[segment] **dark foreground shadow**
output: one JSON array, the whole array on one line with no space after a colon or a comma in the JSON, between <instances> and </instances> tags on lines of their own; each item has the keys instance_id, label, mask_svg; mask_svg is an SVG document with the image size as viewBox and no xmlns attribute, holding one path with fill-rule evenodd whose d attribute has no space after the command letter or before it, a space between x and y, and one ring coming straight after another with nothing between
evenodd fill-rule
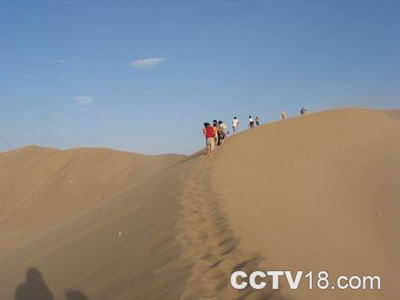
<instances>
[{"instance_id":1,"label":"dark foreground shadow","mask_svg":"<svg viewBox=\"0 0 400 300\"><path fill-rule=\"evenodd\" d=\"M15 300L53 300L54 298L50 290L45 283L40 272L36 268L32 268L27 270L25 282L19 285L16 290L15 295Z\"/></svg>"},{"instance_id":2,"label":"dark foreground shadow","mask_svg":"<svg viewBox=\"0 0 400 300\"><path fill-rule=\"evenodd\" d=\"M27 270L25 282L24 282L18 286L15 292L15 300L54 300L54 296L46 284L43 278L41 273L35 268L31 268ZM65 296L67 300L90 300L83 293L77 290L70 289L65 292Z\"/></svg>"},{"instance_id":3,"label":"dark foreground shadow","mask_svg":"<svg viewBox=\"0 0 400 300\"><path fill-rule=\"evenodd\" d=\"M75 290L69 289L71 290L67 290L65 294L67 300L89 300L82 292Z\"/></svg>"}]
</instances>

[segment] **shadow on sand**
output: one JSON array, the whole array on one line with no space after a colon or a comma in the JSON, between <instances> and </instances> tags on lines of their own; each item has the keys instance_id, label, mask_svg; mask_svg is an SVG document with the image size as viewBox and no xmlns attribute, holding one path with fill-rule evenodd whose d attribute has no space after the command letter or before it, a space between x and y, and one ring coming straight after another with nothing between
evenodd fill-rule
<instances>
[{"instance_id":1,"label":"shadow on sand","mask_svg":"<svg viewBox=\"0 0 400 300\"><path fill-rule=\"evenodd\" d=\"M25 282L24 282L17 287L15 294L15 300L54 300L55 298L43 279L42 274L35 268L31 268L27 270ZM66 300L90 300L83 293L77 290L69 289L65 293Z\"/></svg>"},{"instance_id":2,"label":"shadow on sand","mask_svg":"<svg viewBox=\"0 0 400 300\"><path fill-rule=\"evenodd\" d=\"M71 290L67 290L65 294L67 300L89 300L83 293L77 290L75 290L69 289Z\"/></svg>"}]
</instances>

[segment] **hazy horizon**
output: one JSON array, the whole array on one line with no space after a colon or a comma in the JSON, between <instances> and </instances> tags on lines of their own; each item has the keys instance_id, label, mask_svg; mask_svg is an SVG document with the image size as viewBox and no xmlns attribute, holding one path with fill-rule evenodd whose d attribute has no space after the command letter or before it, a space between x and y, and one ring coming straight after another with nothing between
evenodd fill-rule
<instances>
[{"instance_id":1,"label":"hazy horizon","mask_svg":"<svg viewBox=\"0 0 400 300\"><path fill-rule=\"evenodd\" d=\"M249 115L260 115L262 123L277 120L282 109L294 117L303 105L311 112L350 106L383 109L398 108L400 92L400 2L393 0L374 1L370 0L339 1L321 0L297 1L291 0L155 1L66 1L41 0L36 2L16 1L3 1L0 23L4 29L0 41L3 46L1 81L0 140L0 152L32 144L63 149L79 147L104 147L144 154L179 153L190 154L204 146L201 131L202 122L215 119L224 120L229 126L233 116L239 116L243 130Z\"/></svg>"}]
</instances>

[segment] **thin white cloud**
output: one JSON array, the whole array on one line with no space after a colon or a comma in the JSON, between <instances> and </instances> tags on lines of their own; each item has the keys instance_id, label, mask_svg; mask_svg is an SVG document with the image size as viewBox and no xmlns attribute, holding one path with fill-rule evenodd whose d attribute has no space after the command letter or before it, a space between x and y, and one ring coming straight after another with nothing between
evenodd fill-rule
<instances>
[{"instance_id":1,"label":"thin white cloud","mask_svg":"<svg viewBox=\"0 0 400 300\"><path fill-rule=\"evenodd\" d=\"M56 63L61 64L68 64L73 63L76 61L74 60L58 59L53 61Z\"/></svg>"},{"instance_id":2,"label":"thin white cloud","mask_svg":"<svg viewBox=\"0 0 400 300\"><path fill-rule=\"evenodd\" d=\"M139 69L147 69L154 68L159 65L163 62L167 60L167 58L158 57L154 57L152 58L143 59L139 60L136 60L129 62L129 65L134 68Z\"/></svg>"},{"instance_id":3,"label":"thin white cloud","mask_svg":"<svg viewBox=\"0 0 400 300\"><path fill-rule=\"evenodd\" d=\"M87 110L87 108L82 108L78 111L81 113L88 111Z\"/></svg>"},{"instance_id":4,"label":"thin white cloud","mask_svg":"<svg viewBox=\"0 0 400 300\"><path fill-rule=\"evenodd\" d=\"M85 105L87 104L94 103L95 101L93 97L89 96L76 96L75 95L74 100L81 105Z\"/></svg>"},{"instance_id":5,"label":"thin white cloud","mask_svg":"<svg viewBox=\"0 0 400 300\"><path fill-rule=\"evenodd\" d=\"M60 117L64 116L64 113L60 112L55 112L54 111L53 116L58 117Z\"/></svg>"}]
</instances>

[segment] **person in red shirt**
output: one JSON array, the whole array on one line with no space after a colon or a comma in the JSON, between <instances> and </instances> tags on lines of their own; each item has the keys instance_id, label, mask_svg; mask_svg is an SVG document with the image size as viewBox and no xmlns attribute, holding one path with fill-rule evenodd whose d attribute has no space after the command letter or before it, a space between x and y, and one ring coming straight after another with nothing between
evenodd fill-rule
<instances>
[{"instance_id":1,"label":"person in red shirt","mask_svg":"<svg viewBox=\"0 0 400 300\"><path fill-rule=\"evenodd\" d=\"M205 154L209 156L211 156L213 149L214 151L215 141L216 131L215 127L211 126L209 123L205 122L204 124L203 133L206 139L206 149Z\"/></svg>"}]
</instances>

